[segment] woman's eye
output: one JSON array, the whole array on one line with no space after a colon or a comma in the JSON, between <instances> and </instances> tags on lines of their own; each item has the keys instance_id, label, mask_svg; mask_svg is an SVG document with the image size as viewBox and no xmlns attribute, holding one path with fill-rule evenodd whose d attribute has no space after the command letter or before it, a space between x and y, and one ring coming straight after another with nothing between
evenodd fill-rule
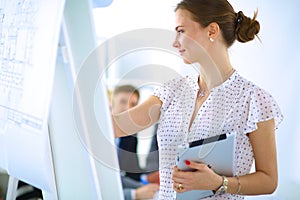
<instances>
[{"instance_id":1,"label":"woman's eye","mask_svg":"<svg viewBox=\"0 0 300 200\"><path fill-rule=\"evenodd\" d=\"M177 30L178 33L183 33L185 32L181 29Z\"/></svg>"}]
</instances>

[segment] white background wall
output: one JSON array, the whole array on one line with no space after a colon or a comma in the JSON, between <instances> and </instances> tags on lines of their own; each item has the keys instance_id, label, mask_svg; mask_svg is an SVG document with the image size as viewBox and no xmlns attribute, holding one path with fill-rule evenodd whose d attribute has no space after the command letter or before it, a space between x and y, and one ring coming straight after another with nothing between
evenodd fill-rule
<instances>
[{"instance_id":1,"label":"white background wall","mask_svg":"<svg viewBox=\"0 0 300 200\"><path fill-rule=\"evenodd\" d=\"M299 10L300 2L296 0L277 1L259 0L246 1L232 0L230 2L237 11L242 10L247 16L252 16L255 10L258 9L258 19L261 25L261 30L259 34L261 42L257 39L252 42L244 44L236 43L229 51L232 61L233 66L243 75L256 83L272 94L275 98L280 106L285 117L276 134L277 138L279 170L279 187L273 196L253 197L248 199L295 199L300 196L299 187L300 189L300 175L299 171L300 167L300 145L298 144L300 140L300 102L300 85L297 81L300 71L300 52L299 47L300 41L299 37L300 33L299 24L300 14ZM94 9L94 17L97 35L100 43L120 33L140 28L158 28L174 30L174 8L178 0L122 0L116 0L108 7Z\"/></svg>"}]
</instances>

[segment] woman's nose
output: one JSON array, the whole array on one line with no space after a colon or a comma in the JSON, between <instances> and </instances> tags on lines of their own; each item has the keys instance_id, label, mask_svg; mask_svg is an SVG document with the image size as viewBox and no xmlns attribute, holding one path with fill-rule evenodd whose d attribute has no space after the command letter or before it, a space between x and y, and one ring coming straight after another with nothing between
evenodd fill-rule
<instances>
[{"instance_id":1,"label":"woman's nose","mask_svg":"<svg viewBox=\"0 0 300 200\"><path fill-rule=\"evenodd\" d=\"M178 40L178 36L176 36L173 43L173 47L178 48L179 48L180 45Z\"/></svg>"},{"instance_id":2,"label":"woman's nose","mask_svg":"<svg viewBox=\"0 0 300 200\"><path fill-rule=\"evenodd\" d=\"M178 48L179 46L178 40L177 42L176 39L173 43L173 47Z\"/></svg>"}]
</instances>

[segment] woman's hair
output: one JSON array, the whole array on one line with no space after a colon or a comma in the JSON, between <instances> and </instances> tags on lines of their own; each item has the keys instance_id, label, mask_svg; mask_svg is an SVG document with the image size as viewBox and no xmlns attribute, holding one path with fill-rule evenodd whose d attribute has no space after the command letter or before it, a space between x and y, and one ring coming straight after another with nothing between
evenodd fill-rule
<instances>
[{"instance_id":1,"label":"woman's hair","mask_svg":"<svg viewBox=\"0 0 300 200\"><path fill-rule=\"evenodd\" d=\"M253 40L258 33L260 29L260 23L256 20L257 10L254 14L254 16L252 19L244 15L242 11L236 13L233 8L227 0L182 0L177 6L174 10L182 9L186 10L190 12L192 16L192 20L196 21L203 27L207 27L210 23L214 22L218 24L221 30L221 32L227 46L230 47L234 42L236 40L243 43Z\"/></svg>"}]
</instances>

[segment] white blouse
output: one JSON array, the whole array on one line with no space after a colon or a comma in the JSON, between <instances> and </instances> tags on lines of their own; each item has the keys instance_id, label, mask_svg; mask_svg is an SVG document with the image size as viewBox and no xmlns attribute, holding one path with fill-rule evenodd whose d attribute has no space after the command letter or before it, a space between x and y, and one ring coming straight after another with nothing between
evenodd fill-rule
<instances>
[{"instance_id":1,"label":"white blouse","mask_svg":"<svg viewBox=\"0 0 300 200\"><path fill-rule=\"evenodd\" d=\"M200 108L196 116L189 129L190 122L194 109L197 93L199 89L198 80L198 76L189 76L177 78L170 81L155 90L153 95L159 97L162 102L161 113L157 132L160 160L159 164L160 168L160 183L159 200L168 200L175 199L175 192L173 189L173 184L171 179L173 168L176 164L178 152L178 146L186 142L189 142L225 133L236 132L236 144L234 166L234 175L243 175L249 173L253 162L253 151L249 139L246 134L257 129L257 122L265 121L274 118L276 129L283 118L283 117L277 104L271 95L238 74L238 72L234 72L231 77L218 87L212 89L209 96ZM243 196L228 194L217 196L205 199L228 199L232 200L239 199L243 199Z\"/></svg>"}]
</instances>

